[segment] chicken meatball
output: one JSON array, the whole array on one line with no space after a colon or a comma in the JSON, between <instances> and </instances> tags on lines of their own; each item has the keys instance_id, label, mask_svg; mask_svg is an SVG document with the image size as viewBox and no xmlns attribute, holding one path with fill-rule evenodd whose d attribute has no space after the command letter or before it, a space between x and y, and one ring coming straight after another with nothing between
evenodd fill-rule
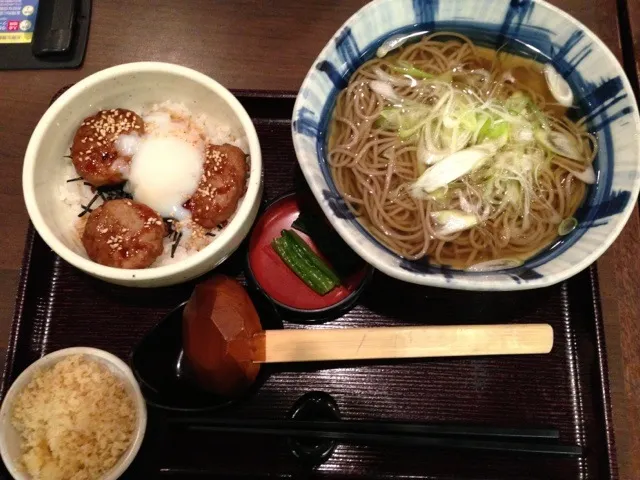
<instances>
[{"instance_id":1,"label":"chicken meatball","mask_svg":"<svg viewBox=\"0 0 640 480\"><path fill-rule=\"evenodd\" d=\"M116 185L123 182L131 161L131 156L127 151L127 142L123 142L125 151L118 151L116 141L121 135L144 134L144 123L141 117L134 112L124 109L102 110L95 115L85 119L76 133L71 149L71 158L77 173L95 187L107 185ZM123 150L123 144L119 148Z\"/></svg>"},{"instance_id":2,"label":"chicken meatball","mask_svg":"<svg viewBox=\"0 0 640 480\"><path fill-rule=\"evenodd\" d=\"M131 269L144 268L148 267L163 253L163 239L165 235L165 227L162 218L148 206L141 203L126 199L110 200L92 211L86 223L82 237L82 242L90 259L100 264L112 267Z\"/></svg>"},{"instance_id":3,"label":"chicken meatball","mask_svg":"<svg viewBox=\"0 0 640 480\"><path fill-rule=\"evenodd\" d=\"M203 176L196 191L187 204L192 213L193 221L205 228L210 229L215 227L228 219L235 211L239 201L245 190L248 167L245 153L237 147L228 144L220 145L207 145Z\"/></svg>"}]
</instances>

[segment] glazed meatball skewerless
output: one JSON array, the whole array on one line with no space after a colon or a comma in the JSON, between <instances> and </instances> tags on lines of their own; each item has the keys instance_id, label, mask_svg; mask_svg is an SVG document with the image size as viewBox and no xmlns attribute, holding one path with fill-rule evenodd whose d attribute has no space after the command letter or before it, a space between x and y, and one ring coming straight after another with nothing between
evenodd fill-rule
<instances>
[{"instance_id":1,"label":"glazed meatball skewerless","mask_svg":"<svg viewBox=\"0 0 640 480\"><path fill-rule=\"evenodd\" d=\"M124 181L130 165L132 152L127 152L127 142L123 142L119 146L117 140L122 135L143 135L145 128L142 118L134 112L124 109L102 110L95 115L85 119L76 133L71 149L72 162L78 174L95 187L120 184Z\"/></svg>"},{"instance_id":2,"label":"glazed meatball skewerless","mask_svg":"<svg viewBox=\"0 0 640 480\"><path fill-rule=\"evenodd\" d=\"M245 153L237 147L227 144L219 146L215 145L207 145L204 167L204 173L196 191L187 204L192 213L193 221L205 228L209 229L214 228L230 218L236 210L239 200L245 192L248 167Z\"/></svg>"},{"instance_id":3,"label":"glazed meatball skewerless","mask_svg":"<svg viewBox=\"0 0 640 480\"><path fill-rule=\"evenodd\" d=\"M163 253L163 239L165 235L165 227L162 218L151 208L141 203L126 199L108 201L96 209L89 215L82 238L82 242L91 260L106 266L130 269L147 268Z\"/></svg>"}]
</instances>

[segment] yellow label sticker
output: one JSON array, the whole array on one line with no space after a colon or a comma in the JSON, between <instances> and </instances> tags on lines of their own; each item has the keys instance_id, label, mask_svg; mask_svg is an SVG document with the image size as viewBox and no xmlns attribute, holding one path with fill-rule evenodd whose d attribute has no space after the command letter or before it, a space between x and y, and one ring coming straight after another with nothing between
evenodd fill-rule
<instances>
[{"instance_id":1,"label":"yellow label sticker","mask_svg":"<svg viewBox=\"0 0 640 480\"><path fill-rule=\"evenodd\" d=\"M31 43L33 34L31 31L27 33L0 33L0 44L26 43Z\"/></svg>"}]
</instances>

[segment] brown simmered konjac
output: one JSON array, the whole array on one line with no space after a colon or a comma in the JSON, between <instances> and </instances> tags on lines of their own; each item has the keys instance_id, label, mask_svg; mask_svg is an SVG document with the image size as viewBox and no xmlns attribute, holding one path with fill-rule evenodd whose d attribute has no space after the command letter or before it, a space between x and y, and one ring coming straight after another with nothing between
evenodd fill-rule
<instances>
[{"instance_id":1,"label":"brown simmered konjac","mask_svg":"<svg viewBox=\"0 0 640 480\"><path fill-rule=\"evenodd\" d=\"M77 131L71 149L71 154L73 165L80 176L95 187L110 185L116 185L124 182L131 160L131 156L118 151L116 141L119 135L136 133L141 136L144 132L144 123L141 117L134 112L124 109L112 109L110 110L103 110L92 116L85 119Z\"/></svg>"},{"instance_id":2,"label":"brown simmered konjac","mask_svg":"<svg viewBox=\"0 0 640 480\"><path fill-rule=\"evenodd\" d=\"M246 185L247 169L246 156L242 150L237 147L228 144L220 145L207 145L203 175L196 191L187 204L188 208L192 211L192 217L195 222L207 229L214 228L229 219L236 209L240 198L244 193Z\"/></svg>"},{"instance_id":3,"label":"brown simmered konjac","mask_svg":"<svg viewBox=\"0 0 640 480\"><path fill-rule=\"evenodd\" d=\"M108 201L91 212L87 221L82 238L82 242L90 259L103 265L120 268L133 269L149 267L163 251L163 239L165 235L165 226L161 217L151 208L141 203L126 199Z\"/></svg>"}]
</instances>

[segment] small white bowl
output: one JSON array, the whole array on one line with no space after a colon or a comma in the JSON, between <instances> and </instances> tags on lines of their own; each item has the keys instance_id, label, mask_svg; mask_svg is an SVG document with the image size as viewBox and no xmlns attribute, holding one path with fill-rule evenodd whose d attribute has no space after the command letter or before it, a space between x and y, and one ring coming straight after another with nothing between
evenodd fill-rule
<instances>
[{"instance_id":1,"label":"small white bowl","mask_svg":"<svg viewBox=\"0 0 640 480\"><path fill-rule=\"evenodd\" d=\"M20 447L20 437L11 422L12 407L16 397L30 381L36 372L43 368L49 368L63 359L71 355L85 355L104 364L114 374L123 380L129 393L133 397L137 415L137 421L132 442L117 463L105 476L98 480L114 480L120 477L130 465L137 454L141 445L146 428L147 420L147 413L146 404L134 375L127 364L112 354L102 350L86 347L74 347L56 351L44 356L33 363L15 380L4 399L0 411L0 455L9 472L15 480L30 480L30 476L19 470L17 460L21 454Z\"/></svg>"},{"instance_id":2,"label":"small white bowl","mask_svg":"<svg viewBox=\"0 0 640 480\"><path fill-rule=\"evenodd\" d=\"M181 283L203 274L217 266L235 251L247 234L256 217L262 194L262 157L256 130L246 110L228 90L208 76L185 67L164 63L143 62L120 65L98 72L77 83L60 96L44 114L32 134L25 156L23 171L23 190L26 206L31 220L39 234L52 250L69 263L91 275L112 283L140 287L156 287ZM233 218L212 243L200 251L176 263L152 268L132 270L104 266L89 260L65 205L59 197L59 187L64 184L66 167L63 156L68 154L68 150L77 129L84 119L102 109L119 108L139 109L141 106L165 101L182 103L195 114L205 114L211 121L228 126L233 134L246 137L250 158L250 169L247 190Z\"/></svg>"}]
</instances>

